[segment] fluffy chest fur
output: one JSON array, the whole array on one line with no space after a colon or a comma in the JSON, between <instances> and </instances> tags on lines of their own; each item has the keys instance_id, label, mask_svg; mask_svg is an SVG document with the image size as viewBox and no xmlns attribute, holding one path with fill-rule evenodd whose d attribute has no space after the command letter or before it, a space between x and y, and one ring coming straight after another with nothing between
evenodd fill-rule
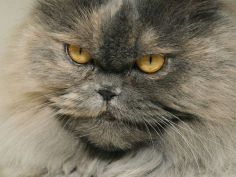
<instances>
[{"instance_id":1,"label":"fluffy chest fur","mask_svg":"<svg viewBox=\"0 0 236 177\"><path fill-rule=\"evenodd\" d=\"M235 169L236 158L235 147L236 134L235 125L236 56L235 47L236 42L235 15L231 10L234 5L231 1L224 2L216 0L84 0L41 0L35 4L31 14L20 27L16 38L1 66L0 137L0 165L7 177L200 177L232 177L236 174ZM147 66L157 59L155 55L163 59L162 67L153 73L144 72L138 61L149 58ZM76 62L69 49L72 45L79 49L76 56L86 53L89 58L86 64Z\"/></svg>"}]
</instances>

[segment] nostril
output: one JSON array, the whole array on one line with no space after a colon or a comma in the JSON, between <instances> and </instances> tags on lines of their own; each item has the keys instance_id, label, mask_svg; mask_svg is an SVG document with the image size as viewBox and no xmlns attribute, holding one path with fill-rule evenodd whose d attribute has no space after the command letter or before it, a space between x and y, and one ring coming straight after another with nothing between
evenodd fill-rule
<instances>
[{"instance_id":1,"label":"nostril","mask_svg":"<svg viewBox=\"0 0 236 177\"><path fill-rule=\"evenodd\" d=\"M109 101L114 97L118 95L117 94L111 91L107 90L98 90L97 92L102 96L104 100Z\"/></svg>"}]
</instances>

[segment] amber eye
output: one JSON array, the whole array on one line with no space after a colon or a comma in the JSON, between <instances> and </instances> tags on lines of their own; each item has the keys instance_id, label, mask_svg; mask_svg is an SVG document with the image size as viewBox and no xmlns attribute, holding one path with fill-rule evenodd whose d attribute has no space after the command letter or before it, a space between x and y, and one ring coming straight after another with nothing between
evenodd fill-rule
<instances>
[{"instance_id":1,"label":"amber eye","mask_svg":"<svg viewBox=\"0 0 236 177\"><path fill-rule=\"evenodd\" d=\"M84 49L79 46L71 45L67 45L67 51L71 59L75 62L79 64L84 64L88 63L91 59L91 55Z\"/></svg>"},{"instance_id":2,"label":"amber eye","mask_svg":"<svg viewBox=\"0 0 236 177\"><path fill-rule=\"evenodd\" d=\"M165 60L164 56L162 55L148 55L150 56L145 56L137 60L136 62L140 70L144 71L142 72L150 73L154 73L160 70L164 64Z\"/></svg>"}]
</instances>

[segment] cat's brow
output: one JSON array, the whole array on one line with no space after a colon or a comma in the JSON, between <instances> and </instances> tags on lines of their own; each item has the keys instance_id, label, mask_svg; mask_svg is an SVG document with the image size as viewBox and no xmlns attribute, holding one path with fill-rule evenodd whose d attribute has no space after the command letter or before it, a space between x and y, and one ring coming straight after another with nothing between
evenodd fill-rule
<instances>
[{"instance_id":1,"label":"cat's brow","mask_svg":"<svg viewBox=\"0 0 236 177\"><path fill-rule=\"evenodd\" d=\"M100 36L99 35L103 24L108 20L112 19L113 16L119 11L122 6L123 2L123 0L112 0L107 3L100 6L92 7L94 8L89 11L85 10L87 9L81 10L81 14L83 14L83 18L77 18L75 26L79 27L78 28L78 32L85 29L86 33L90 33L87 38L90 38L94 40L100 40ZM57 33L53 32L55 33L50 33L49 35L58 40L67 43L71 43L75 44L80 42L78 41L84 41L79 39L78 39L70 33Z\"/></svg>"},{"instance_id":2,"label":"cat's brow","mask_svg":"<svg viewBox=\"0 0 236 177\"><path fill-rule=\"evenodd\" d=\"M145 54L157 54L155 53L164 54L174 54L179 52L179 49L176 47L160 47L164 45L159 42L159 36L155 30L150 27L150 28L146 30L143 32L142 33L139 39L138 45L140 49L145 49L145 51L141 51Z\"/></svg>"},{"instance_id":3,"label":"cat's brow","mask_svg":"<svg viewBox=\"0 0 236 177\"><path fill-rule=\"evenodd\" d=\"M82 18L77 18L75 26L77 26L78 30L66 33L50 33L54 38L65 43L76 44L80 44L82 40L83 47L89 49L93 50L100 47L99 41L104 38L102 35L105 32L100 30L103 28L104 23L111 21L114 16L121 11L123 5L125 5L123 0L112 0L107 3L100 6L93 7L93 9L89 11L85 9L80 13L84 14ZM157 31L151 28L147 27L147 29L142 30L139 38L138 45L138 51L141 53L138 55L158 54L156 53L166 54L170 54L177 53L179 49L168 47L160 47L164 46L157 42L159 38ZM132 0L128 1L132 4ZM119 34L120 38L123 35ZM93 49L90 48L93 46Z\"/></svg>"}]
</instances>

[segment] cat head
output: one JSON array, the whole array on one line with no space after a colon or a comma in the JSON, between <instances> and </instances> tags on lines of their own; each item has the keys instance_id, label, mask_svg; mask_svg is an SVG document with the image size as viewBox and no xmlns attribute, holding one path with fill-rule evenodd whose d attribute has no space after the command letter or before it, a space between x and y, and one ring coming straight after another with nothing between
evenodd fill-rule
<instances>
[{"instance_id":1,"label":"cat head","mask_svg":"<svg viewBox=\"0 0 236 177\"><path fill-rule=\"evenodd\" d=\"M230 34L236 36L230 32L229 22L225 19L222 11L223 5L219 1L211 0L119 0L41 0L36 6L28 20L23 26L21 33L22 38L18 42L25 55L19 57L19 63L24 63L23 68L16 71L25 77L25 81L18 84L24 85L26 94L43 96L45 104L56 113L56 118L64 128L74 135L97 147L109 150L126 150L140 144L148 144L152 140L159 141L168 129L175 124L189 124L211 122L221 124L233 119L235 114L235 101L233 100L235 84L233 73L234 52L231 45L226 41ZM143 65L152 66L157 60L162 62L157 70L150 72L141 66ZM29 80L33 80L37 88L26 85ZM86 58L84 63L77 60L81 55ZM21 40L25 41L22 46ZM145 63L147 58L149 62Z\"/></svg>"}]
</instances>

